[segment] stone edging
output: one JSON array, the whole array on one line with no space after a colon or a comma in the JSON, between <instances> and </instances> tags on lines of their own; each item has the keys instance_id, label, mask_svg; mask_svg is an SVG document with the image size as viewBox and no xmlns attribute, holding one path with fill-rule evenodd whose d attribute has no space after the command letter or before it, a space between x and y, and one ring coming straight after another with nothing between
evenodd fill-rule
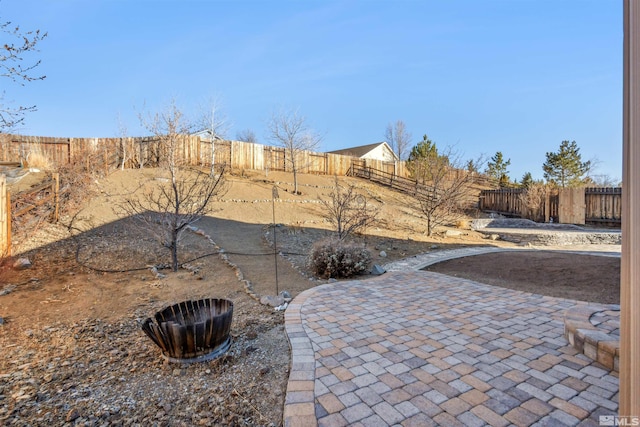
<instances>
[{"instance_id":1,"label":"stone edging","mask_svg":"<svg viewBox=\"0 0 640 427\"><path fill-rule=\"evenodd\" d=\"M194 226L188 228L195 234L201 236L207 240L218 252L218 257L230 267L233 269L238 280L243 283L245 292L251 297L260 303L260 296L255 292L253 288L253 284L248 280L244 278L243 274L239 267L234 263L230 261L228 257L220 246L213 241L211 237L202 230Z\"/></svg>"},{"instance_id":2,"label":"stone edging","mask_svg":"<svg viewBox=\"0 0 640 427\"><path fill-rule=\"evenodd\" d=\"M619 372L619 353L620 343L610 335L600 330L591 323L590 319L593 314L607 310L620 310L618 305L598 306L588 305L586 306L576 306L569 309L565 312L564 317L565 337L574 348L611 370Z\"/></svg>"},{"instance_id":3,"label":"stone edging","mask_svg":"<svg viewBox=\"0 0 640 427\"><path fill-rule=\"evenodd\" d=\"M285 313L285 329L289 340L292 359L284 404L283 423L284 427L317 427L318 423L315 413L315 371L316 367L315 352L303 325L301 310L306 301L321 288L329 285L325 284L303 291L290 303Z\"/></svg>"}]
</instances>

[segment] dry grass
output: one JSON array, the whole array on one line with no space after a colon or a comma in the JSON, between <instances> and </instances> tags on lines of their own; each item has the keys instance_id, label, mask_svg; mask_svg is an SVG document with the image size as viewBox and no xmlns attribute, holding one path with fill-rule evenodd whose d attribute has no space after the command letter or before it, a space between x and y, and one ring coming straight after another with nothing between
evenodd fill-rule
<instances>
[{"instance_id":1,"label":"dry grass","mask_svg":"<svg viewBox=\"0 0 640 427\"><path fill-rule=\"evenodd\" d=\"M457 220L456 225L455 223L456 228L461 229L470 229L470 226L468 220L464 219L459 219L461 220Z\"/></svg>"},{"instance_id":2,"label":"dry grass","mask_svg":"<svg viewBox=\"0 0 640 427\"><path fill-rule=\"evenodd\" d=\"M38 145L31 145L28 152L26 156L26 167L38 169L44 171L51 171L53 168L53 163L46 155Z\"/></svg>"}]
</instances>

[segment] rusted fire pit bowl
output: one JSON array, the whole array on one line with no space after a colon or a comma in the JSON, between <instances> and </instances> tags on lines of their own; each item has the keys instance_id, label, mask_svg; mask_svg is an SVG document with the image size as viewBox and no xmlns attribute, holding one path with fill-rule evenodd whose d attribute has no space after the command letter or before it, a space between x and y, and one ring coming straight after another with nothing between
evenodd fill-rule
<instances>
[{"instance_id":1,"label":"rusted fire pit bowl","mask_svg":"<svg viewBox=\"0 0 640 427\"><path fill-rule=\"evenodd\" d=\"M147 318L142 325L142 329L162 350L163 357L171 362L184 363L190 363L211 360L225 353L231 345L230 331L233 312L233 302L225 299L202 299L195 301L185 301L168 307L156 313L154 322L152 318Z\"/></svg>"}]
</instances>

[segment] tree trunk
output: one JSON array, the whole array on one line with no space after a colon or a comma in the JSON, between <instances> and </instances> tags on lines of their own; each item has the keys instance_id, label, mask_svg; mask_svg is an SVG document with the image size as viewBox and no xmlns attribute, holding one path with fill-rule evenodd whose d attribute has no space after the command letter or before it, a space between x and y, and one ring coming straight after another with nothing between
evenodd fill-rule
<instances>
[{"instance_id":1,"label":"tree trunk","mask_svg":"<svg viewBox=\"0 0 640 427\"><path fill-rule=\"evenodd\" d=\"M177 273L178 269L178 253L177 255L178 234L176 230L173 230L172 233L171 249L172 267L172 271Z\"/></svg>"}]
</instances>

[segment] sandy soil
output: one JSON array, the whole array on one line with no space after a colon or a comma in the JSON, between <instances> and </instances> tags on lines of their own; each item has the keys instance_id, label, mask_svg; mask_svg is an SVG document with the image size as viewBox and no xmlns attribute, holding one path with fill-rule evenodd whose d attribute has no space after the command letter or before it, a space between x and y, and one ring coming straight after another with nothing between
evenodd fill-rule
<instances>
[{"instance_id":1,"label":"sandy soil","mask_svg":"<svg viewBox=\"0 0 640 427\"><path fill-rule=\"evenodd\" d=\"M620 258L616 257L586 255L552 251L507 251L473 256L446 261L429 266L426 270L464 278L492 285L555 297L607 304L620 304Z\"/></svg>"}]
</instances>

